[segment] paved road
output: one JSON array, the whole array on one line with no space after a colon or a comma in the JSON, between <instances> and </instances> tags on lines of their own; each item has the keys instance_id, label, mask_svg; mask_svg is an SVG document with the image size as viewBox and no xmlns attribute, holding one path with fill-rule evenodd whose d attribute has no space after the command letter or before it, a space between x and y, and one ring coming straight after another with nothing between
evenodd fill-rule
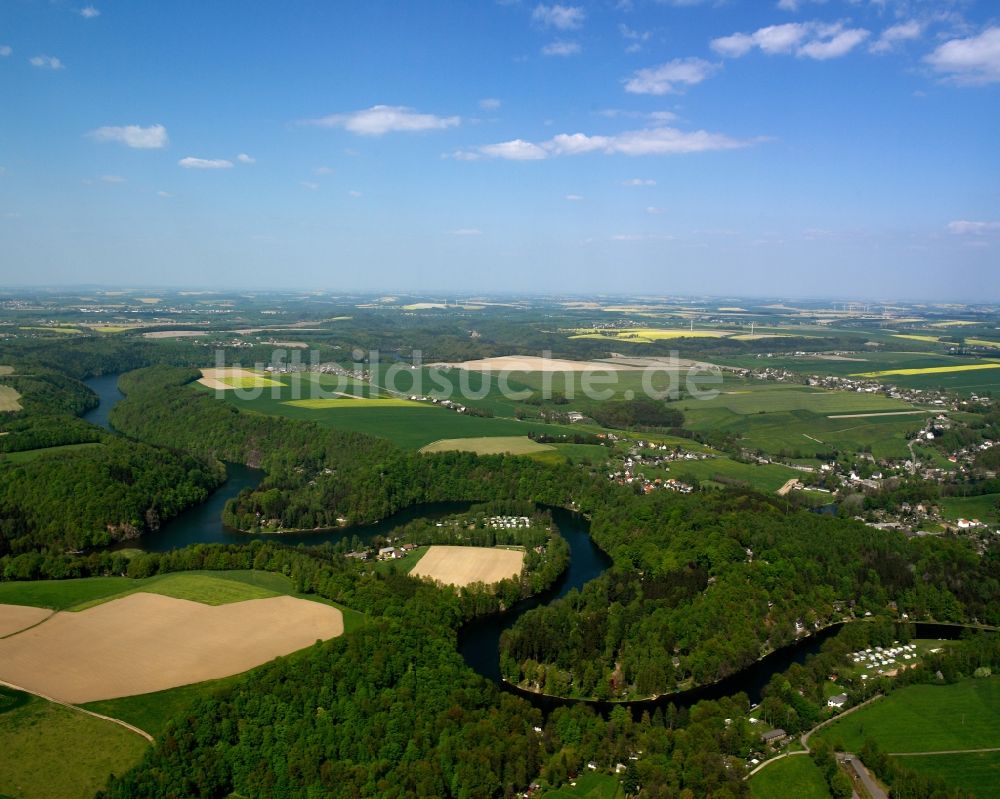
<instances>
[{"instance_id":1,"label":"paved road","mask_svg":"<svg viewBox=\"0 0 1000 799\"><path fill-rule=\"evenodd\" d=\"M858 778L861 782L872 799L888 799L888 794L878 785L862 762L856 755L848 754L838 754L838 759L844 762L847 762L849 767L853 769Z\"/></svg>"}]
</instances>

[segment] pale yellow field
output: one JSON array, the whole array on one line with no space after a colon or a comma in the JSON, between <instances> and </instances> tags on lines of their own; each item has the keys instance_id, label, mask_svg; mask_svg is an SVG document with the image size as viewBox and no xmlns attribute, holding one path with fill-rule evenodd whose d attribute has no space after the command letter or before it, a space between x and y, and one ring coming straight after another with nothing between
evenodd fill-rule
<instances>
[{"instance_id":1,"label":"pale yellow field","mask_svg":"<svg viewBox=\"0 0 1000 799\"><path fill-rule=\"evenodd\" d=\"M927 342L932 342L936 343L940 340L937 336L932 336L913 334L893 334L893 337L903 339Z\"/></svg>"},{"instance_id":2,"label":"pale yellow field","mask_svg":"<svg viewBox=\"0 0 1000 799\"><path fill-rule=\"evenodd\" d=\"M987 369L1000 368L1000 362L991 362L987 363L962 365L956 366L901 369L859 373L851 375L857 377L878 377L898 375L914 375L961 372Z\"/></svg>"},{"instance_id":3,"label":"pale yellow field","mask_svg":"<svg viewBox=\"0 0 1000 799\"><path fill-rule=\"evenodd\" d=\"M790 334L778 333L764 333L760 334L743 334L737 335L730 337L734 340L747 341L752 341L766 339L786 337L790 337Z\"/></svg>"},{"instance_id":4,"label":"pale yellow field","mask_svg":"<svg viewBox=\"0 0 1000 799\"><path fill-rule=\"evenodd\" d=\"M427 404L414 401L393 398L381 399L376 399L356 397L342 393L339 398L324 398L293 400L283 402L282 404L314 410L335 409L382 408L397 407L421 407Z\"/></svg>"},{"instance_id":5,"label":"pale yellow field","mask_svg":"<svg viewBox=\"0 0 1000 799\"><path fill-rule=\"evenodd\" d=\"M500 356L456 363L441 363L431 364L432 367L455 367L467 370L480 371L563 372L627 370L631 367L596 361L577 361L561 359L545 358L537 356Z\"/></svg>"},{"instance_id":6,"label":"pale yellow field","mask_svg":"<svg viewBox=\"0 0 1000 799\"><path fill-rule=\"evenodd\" d=\"M0 604L0 639L38 623L52 614L50 609L4 604Z\"/></svg>"},{"instance_id":7,"label":"pale yellow field","mask_svg":"<svg viewBox=\"0 0 1000 799\"><path fill-rule=\"evenodd\" d=\"M197 382L210 388L219 390L258 388L281 386L281 383L251 370L236 368L211 368L201 369L202 377Z\"/></svg>"},{"instance_id":8,"label":"pale yellow field","mask_svg":"<svg viewBox=\"0 0 1000 799\"><path fill-rule=\"evenodd\" d=\"M21 406L19 402L20 395L14 388L7 386L0 386L0 412L9 412L21 410Z\"/></svg>"},{"instance_id":9,"label":"pale yellow field","mask_svg":"<svg viewBox=\"0 0 1000 799\"><path fill-rule=\"evenodd\" d=\"M550 451L556 449L552 445L536 442L525 436L495 436L451 439L442 439L431 443L421 448L419 452L430 453L453 451L460 451L471 452L482 455L507 453L516 455Z\"/></svg>"},{"instance_id":10,"label":"pale yellow field","mask_svg":"<svg viewBox=\"0 0 1000 799\"><path fill-rule=\"evenodd\" d=\"M0 640L0 680L64 702L78 703L142 694L240 673L274 658L343 634L343 616L337 608L284 595L214 606L164 596L140 592L78 612L57 612L41 624Z\"/></svg>"},{"instance_id":11,"label":"pale yellow field","mask_svg":"<svg viewBox=\"0 0 1000 799\"><path fill-rule=\"evenodd\" d=\"M964 340L969 345L992 348L1000 348L1000 342L981 339L974 339L968 338Z\"/></svg>"},{"instance_id":12,"label":"pale yellow field","mask_svg":"<svg viewBox=\"0 0 1000 799\"><path fill-rule=\"evenodd\" d=\"M932 323L928 326L933 327L969 326L980 324L979 322L967 320L953 320L951 321L944 321Z\"/></svg>"},{"instance_id":13,"label":"pale yellow field","mask_svg":"<svg viewBox=\"0 0 1000 799\"><path fill-rule=\"evenodd\" d=\"M731 335L729 331L708 330L643 328L614 329L610 330L578 329L569 338L574 339L589 339L608 340L638 343L646 343L677 338L719 338Z\"/></svg>"},{"instance_id":14,"label":"pale yellow field","mask_svg":"<svg viewBox=\"0 0 1000 799\"><path fill-rule=\"evenodd\" d=\"M14 368L9 365L0 365L0 375L9 375L14 372Z\"/></svg>"},{"instance_id":15,"label":"pale yellow field","mask_svg":"<svg viewBox=\"0 0 1000 799\"><path fill-rule=\"evenodd\" d=\"M412 576L429 578L446 585L464 586L476 583L492 584L504 579L517 576L521 572L524 556L522 551L508 549L435 545L430 548L410 572Z\"/></svg>"}]
</instances>

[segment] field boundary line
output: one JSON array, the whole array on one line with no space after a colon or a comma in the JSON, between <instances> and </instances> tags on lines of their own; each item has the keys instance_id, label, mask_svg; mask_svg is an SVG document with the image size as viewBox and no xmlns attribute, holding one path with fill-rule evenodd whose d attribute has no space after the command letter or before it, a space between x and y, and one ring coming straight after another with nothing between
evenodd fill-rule
<instances>
[{"instance_id":1,"label":"field boundary line","mask_svg":"<svg viewBox=\"0 0 1000 799\"><path fill-rule=\"evenodd\" d=\"M47 695L9 682L4 680L0 680L0 685L38 697L54 704L62 706L99 719L117 724L143 737L150 743L154 743L154 737L144 730L123 720L95 712Z\"/></svg>"},{"instance_id":2,"label":"field boundary line","mask_svg":"<svg viewBox=\"0 0 1000 799\"><path fill-rule=\"evenodd\" d=\"M28 626L4 635L0 635L0 641L15 636L32 629L44 623L49 620L60 611L52 610L49 615L38 621Z\"/></svg>"},{"instance_id":3,"label":"field boundary line","mask_svg":"<svg viewBox=\"0 0 1000 799\"><path fill-rule=\"evenodd\" d=\"M965 754L985 753L1000 752L1000 747L991 747L993 748L972 749L944 750L921 752L898 752L886 753L891 756L896 757L923 756L927 755L932 756L944 755Z\"/></svg>"}]
</instances>

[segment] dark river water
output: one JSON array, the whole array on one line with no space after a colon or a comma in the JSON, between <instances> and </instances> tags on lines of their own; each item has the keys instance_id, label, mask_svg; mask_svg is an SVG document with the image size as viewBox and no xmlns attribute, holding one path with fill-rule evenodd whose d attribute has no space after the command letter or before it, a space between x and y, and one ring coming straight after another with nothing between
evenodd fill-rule
<instances>
[{"instance_id":1,"label":"dark river water","mask_svg":"<svg viewBox=\"0 0 1000 799\"><path fill-rule=\"evenodd\" d=\"M462 502L425 504L408 508L376 524L289 534L250 534L224 527L220 516L227 500L258 484L265 473L239 464L226 464L228 480L203 503L191 508L166 523L158 530L121 546L140 547L146 551L163 552L197 543L240 544L252 539L277 540L287 545L334 543L356 536L365 542L418 518L433 518L464 511L472 503ZM459 635L459 650L468 665L484 677L497 683L502 689L522 697L544 711L583 701L545 696L520 689L501 680L499 669L499 642L502 632L514 624L524 612L554 601L602 574L612 562L591 540L588 521L583 516L561 508L549 508L570 549L570 566L548 590L515 604L504 613L477 619L464 626ZM652 699L624 703L585 702L603 714L621 703L635 714L672 704L684 708L704 699L717 699L744 691L753 703L760 702L761 692L772 676L818 652L823 642L836 633L842 625L835 625L768 655L740 672L713 684ZM123 397L117 386L116 374L87 379L86 384L99 395L100 405L83 416L88 421L111 430L108 419L111 410ZM957 638L962 627L917 623L916 635L923 638Z\"/></svg>"}]
</instances>

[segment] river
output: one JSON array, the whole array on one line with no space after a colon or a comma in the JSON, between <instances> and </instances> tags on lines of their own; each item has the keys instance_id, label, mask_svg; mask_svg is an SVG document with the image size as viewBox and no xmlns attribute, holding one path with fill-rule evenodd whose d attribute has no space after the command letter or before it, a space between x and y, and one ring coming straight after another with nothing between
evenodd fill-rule
<instances>
[{"instance_id":1,"label":"river","mask_svg":"<svg viewBox=\"0 0 1000 799\"><path fill-rule=\"evenodd\" d=\"M523 613L562 597L600 575L612 564L609 558L591 541L587 519L563 508L549 508L570 549L570 567L548 590L515 604L505 612L473 620L459 632L459 650L468 665L484 677L498 684L502 689L522 697L546 712L558 707L584 702L605 715L618 704L627 707L635 715L671 704L686 708L701 700L720 698L744 691L755 704L772 676L818 652L823 642L836 633L841 625L834 625L771 654L719 682L649 700L620 703L579 700L545 696L517 688L501 680L499 668L499 642L502 632L512 626ZM197 543L242 544L252 539L277 540L288 545L334 543L356 536L365 543L417 518L433 518L464 511L471 502L433 503L408 508L376 524L307 532L247 534L222 525L221 514L227 500L258 484L265 473L239 464L227 463L227 481L204 502L181 513L141 539L121 544L154 552L163 552ZM84 419L114 432L108 420L111 409L124 397L117 387L117 374L87 379L86 384L99 395L100 405L85 414ZM963 628L917 623L917 636L927 638L956 638Z\"/></svg>"}]
</instances>

